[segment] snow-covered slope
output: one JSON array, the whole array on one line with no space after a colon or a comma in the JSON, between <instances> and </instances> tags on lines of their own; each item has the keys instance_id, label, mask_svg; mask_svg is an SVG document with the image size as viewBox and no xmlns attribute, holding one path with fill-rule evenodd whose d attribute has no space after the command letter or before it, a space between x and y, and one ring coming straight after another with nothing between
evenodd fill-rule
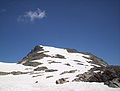
<instances>
[{"instance_id":1,"label":"snow-covered slope","mask_svg":"<svg viewBox=\"0 0 120 91\"><path fill-rule=\"evenodd\" d=\"M43 75L47 77L48 76L54 76L51 78L49 78L54 80L50 80L54 83L57 79L64 78L69 78L67 79L71 82L76 76L76 75L81 74L85 72L86 72L92 68L96 67L94 66L100 66L95 64L89 63L93 60L91 60L89 55L84 54L80 53L71 53L69 52L65 49L58 48L45 46L42 46L38 47L37 45L37 49L35 46L34 50L31 50L33 51L29 53L27 57L24 57L28 59L25 60L23 59L21 64L29 65L29 64L31 65L33 61L33 63L34 65L34 62L41 63L40 65L36 66L36 68L39 67L48 67L46 68L56 70L58 71L50 72L44 72L43 70ZM73 71L74 72L69 72L69 71Z\"/></svg>"},{"instance_id":2,"label":"snow-covered slope","mask_svg":"<svg viewBox=\"0 0 120 91\"><path fill-rule=\"evenodd\" d=\"M104 66L108 65L103 61L100 59L96 57L93 59L89 53L81 53L71 49L64 49L52 47L44 46L36 46L29 54L20 61L17 63L4 63L0 62L0 91L81 91L97 91L99 88L99 91L119 91L120 89L118 88L111 88L107 86L102 83L98 83L80 82L74 82L74 78L75 79L77 75L82 74L89 71L92 68L103 66ZM97 60L97 64L96 62Z\"/></svg>"}]
</instances>

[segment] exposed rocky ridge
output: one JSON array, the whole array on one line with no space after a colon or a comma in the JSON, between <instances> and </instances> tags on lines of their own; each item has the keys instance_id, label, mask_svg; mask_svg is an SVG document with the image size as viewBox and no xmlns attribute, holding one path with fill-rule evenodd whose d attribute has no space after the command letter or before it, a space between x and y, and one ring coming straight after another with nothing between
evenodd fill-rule
<instances>
[{"instance_id":1,"label":"exposed rocky ridge","mask_svg":"<svg viewBox=\"0 0 120 91\"><path fill-rule=\"evenodd\" d=\"M27 56L24 57L23 59L19 61L18 64L22 64L26 66L34 66L31 64L31 61L33 61L33 60L41 59L45 57L51 57L49 55L44 54L44 50L43 47L40 46L35 46L34 49L31 50L32 51L27 54ZM39 65L39 63L37 63L37 62L35 63L37 67ZM38 51L41 51L41 53L37 53ZM32 62L34 64L34 62ZM31 64L31 65L30 64Z\"/></svg>"},{"instance_id":2,"label":"exposed rocky ridge","mask_svg":"<svg viewBox=\"0 0 120 91\"><path fill-rule=\"evenodd\" d=\"M91 60L91 63L96 64L102 66L108 66L108 65L103 59L99 58L91 53L87 52L80 52L75 49L65 48L67 51L67 52L72 53L79 53L91 56L89 57L82 56L85 58L93 60L92 62Z\"/></svg>"},{"instance_id":3,"label":"exposed rocky ridge","mask_svg":"<svg viewBox=\"0 0 120 91\"><path fill-rule=\"evenodd\" d=\"M84 56L82 57L92 60L90 63L99 65L100 66L105 67L109 65L103 60L104 59L99 58L96 56L90 53L84 53L85 55L89 55L90 57L89 58Z\"/></svg>"}]
</instances>

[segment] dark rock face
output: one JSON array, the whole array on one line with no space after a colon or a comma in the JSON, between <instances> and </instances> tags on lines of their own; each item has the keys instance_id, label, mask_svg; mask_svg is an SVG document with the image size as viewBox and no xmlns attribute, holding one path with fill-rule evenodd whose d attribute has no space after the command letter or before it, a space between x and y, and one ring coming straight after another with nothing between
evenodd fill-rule
<instances>
[{"instance_id":1,"label":"dark rock face","mask_svg":"<svg viewBox=\"0 0 120 91\"><path fill-rule=\"evenodd\" d=\"M31 50L30 54L34 52L43 51L44 51L43 47L39 46L35 46L34 49Z\"/></svg>"},{"instance_id":2,"label":"dark rock face","mask_svg":"<svg viewBox=\"0 0 120 91\"><path fill-rule=\"evenodd\" d=\"M103 83L111 87L120 87L120 66L108 66L106 67L98 67L98 70L97 67L95 71L95 68L94 71L93 71L85 72L84 74L80 74L75 77L78 77L73 80L74 81L78 81L93 82L105 82ZM96 71L100 71L96 73L97 72L93 72Z\"/></svg>"},{"instance_id":3,"label":"dark rock face","mask_svg":"<svg viewBox=\"0 0 120 91\"><path fill-rule=\"evenodd\" d=\"M40 53L32 52L34 53L32 53L26 56L28 57L25 57L27 61L28 59L29 61L41 59L45 57L50 57L50 56L43 53L44 52ZM24 60L24 59L23 58L23 60Z\"/></svg>"},{"instance_id":4,"label":"dark rock face","mask_svg":"<svg viewBox=\"0 0 120 91\"><path fill-rule=\"evenodd\" d=\"M95 74L91 77L90 77L89 81L101 81L102 82L111 81L115 78L120 78L120 66L110 66L106 67L103 67L99 68L100 70L101 71ZM100 78L95 80L96 79L93 78Z\"/></svg>"},{"instance_id":5,"label":"dark rock face","mask_svg":"<svg viewBox=\"0 0 120 91\"><path fill-rule=\"evenodd\" d=\"M37 46L35 46L35 48L31 50L31 52L27 54L27 56L22 59L22 60L18 62L18 64L22 64L26 66L34 66L35 67L43 63L33 62L31 61L41 59L45 57L51 57L48 55L44 54L44 50L43 47ZM41 51L39 54L38 51Z\"/></svg>"},{"instance_id":6,"label":"dark rock face","mask_svg":"<svg viewBox=\"0 0 120 91\"><path fill-rule=\"evenodd\" d=\"M107 85L111 87L120 87L120 66L107 66L109 67L105 67L104 69L101 69L101 72L99 72L91 76L88 80L88 81L93 82L103 82Z\"/></svg>"}]
</instances>

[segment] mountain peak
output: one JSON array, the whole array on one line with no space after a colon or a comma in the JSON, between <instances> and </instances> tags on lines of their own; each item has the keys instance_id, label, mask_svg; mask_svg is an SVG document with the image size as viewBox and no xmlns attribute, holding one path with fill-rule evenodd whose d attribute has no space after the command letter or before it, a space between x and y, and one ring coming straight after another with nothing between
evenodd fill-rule
<instances>
[{"instance_id":1,"label":"mountain peak","mask_svg":"<svg viewBox=\"0 0 120 91\"><path fill-rule=\"evenodd\" d=\"M31 52L28 53L27 56L25 56L22 60L17 63L19 63L24 65L26 62L28 63L32 61L33 63L35 59L36 60L41 60L47 57L47 58L51 59L52 58L56 58L60 59L63 58L67 60L79 60L81 61L85 60L85 62L100 66L105 66L109 65L105 62L100 58L99 58L96 56L90 53L82 52L80 52L75 49L67 48L65 48L61 49L63 48L59 48L48 46L38 45L34 47L31 51Z\"/></svg>"}]
</instances>

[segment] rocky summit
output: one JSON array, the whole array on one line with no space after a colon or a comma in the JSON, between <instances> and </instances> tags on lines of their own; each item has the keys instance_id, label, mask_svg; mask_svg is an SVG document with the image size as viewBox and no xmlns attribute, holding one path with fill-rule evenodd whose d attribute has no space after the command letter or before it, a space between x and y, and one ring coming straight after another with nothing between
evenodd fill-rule
<instances>
[{"instance_id":1,"label":"rocky summit","mask_svg":"<svg viewBox=\"0 0 120 91\"><path fill-rule=\"evenodd\" d=\"M120 90L120 66L113 66L109 65L102 59L90 53L86 52L80 52L74 49L66 48L58 48L47 46L43 46L39 45L41 46L36 46L21 60L16 63L0 63L0 91L9 91L7 88L14 89L10 91L17 91L19 90L24 91L33 91L30 89L34 89L36 91L61 91L62 89L66 91L75 91L79 91L79 87L83 87L84 91L93 91L93 89L97 89L100 87L102 87L100 91L107 89L107 91L109 91ZM4 88L5 83L4 80L9 82L8 83ZM89 88L88 90L86 87L83 86L88 86ZM24 86L22 88L18 87L20 86ZM76 90L75 89L74 85L76 86ZM13 81L11 80L9 79L13 79ZM9 84L12 83L11 85ZM65 87L70 87L68 88ZM115 88L113 89L110 88Z\"/></svg>"}]
</instances>

